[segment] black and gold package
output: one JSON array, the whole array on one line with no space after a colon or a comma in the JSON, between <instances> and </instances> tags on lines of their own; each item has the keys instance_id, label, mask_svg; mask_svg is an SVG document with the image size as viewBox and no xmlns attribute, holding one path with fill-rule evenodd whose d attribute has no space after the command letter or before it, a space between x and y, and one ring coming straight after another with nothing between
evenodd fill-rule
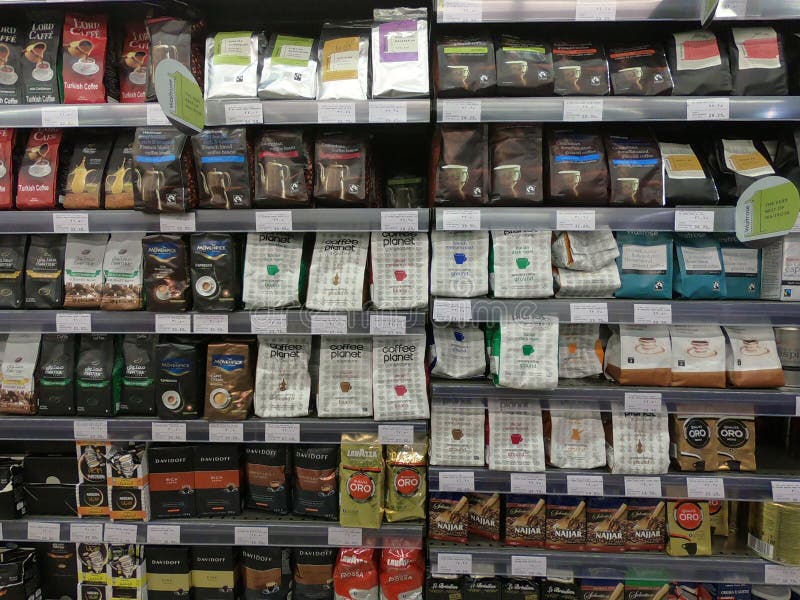
<instances>
[{"instance_id":1,"label":"black and gold package","mask_svg":"<svg viewBox=\"0 0 800 600\"><path fill-rule=\"evenodd\" d=\"M317 447L313 446L293 446L293 476L292 513L301 516L313 516L329 520L338 520L339 516L337 474L339 461L339 446L333 446Z\"/></svg>"},{"instance_id":2,"label":"black and gold package","mask_svg":"<svg viewBox=\"0 0 800 600\"><path fill-rule=\"evenodd\" d=\"M39 414L55 416L75 415L74 381L75 357L75 336L63 334L44 334L42 338L40 357L37 367L36 376L39 386Z\"/></svg>"},{"instance_id":3,"label":"black and gold package","mask_svg":"<svg viewBox=\"0 0 800 600\"><path fill-rule=\"evenodd\" d=\"M86 517L109 516L109 503L108 492L109 488L105 484L81 483L76 488L76 496L78 517Z\"/></svg>"},{"instance_id":4,"label":"black and gold package","mask_svg":"<svg viewBox=\"0 0 800 600\"><path fill-rule=\"evenodd\" d=\"M463 600L463 584L461 576L437 575L436 576L429 574L426 581L426 592L425 596L427 600Z\"/></svg>"},{"instance_id":5,"label":"black and gold package","mask_svg":"<svg viewBox=\"0 0 800 600\"><path fill-rule=\"evenodd\" d=\"M49 309L60 308L63 304L63 276L66 241L66 237L62 235L33 235L30 239L26 262L25 275L25 309Z\"/></svg>"},{"instance_id":6,"label":"black and gold package","mask_svg":"<svg viewBox=\"0 0 800 600\"><path fill-rule=\"evenodd\" d=\"M157 365L155 355L155 347L159 337L147 334L130 334L124 336L122 345L123 363L124 367L119 410L117 414L149 416L155 414L155 379L157 372Z\"/></svg>"},{"instance_id":7,"label":"black and gold package","mask_svg":"<svg viewBox=\"0 0 800 600\"><path fill-rule=\"evenodd\" d=\"M756 455L755 422L753 416L746 417L722 417L717 420L716 426L718 470L723 471L756 471Z\"/></svg>"},{"instance_id":8,"label":"black and gold package","mask_svg":"<svg viewBox=\"0 0 800 600\"><path fill-rule=\"evenodd\" d=\"M205 129L191 139L197 171L200 180L198 204L199 208L211 208L234 209L251 207L251 186L250 167L247 158L246 127L218 127Z\"/></svg>"},{"instance_id":9,"label":"black and gold package","mask_svg":"<svg viewBox=\"0 0 800 600\"><path fill-rule=\"evenodd\" d=\"M191 581L190 548L182 546L148 546L146 556L147 586L148 600L189 600L191 596Z\"/></svg>"},{"instance_id":10,"label":"black and gold package","mask_svg":"<svg viewBox=\"0 0 800 600\"><path fill-rule=\"evenodd\" d=\"M0 308L7 309L14 309L19 308L23 305L25 298L25 293L23 272L25 267L27 236L21 235L5 235L0 237Z\"/></svg>"},{"instance_id":11,"label":"black and gold package","mask_svg":"<svg viewBox=\"0 0 800 600\"><path fill-rule=\"evenodd\" d=\"M78 441L76 444L76 449L78 464L79 483L85 483L106 484L106 458L109 448L109 444L101 442L88 442Z\"/></svg>"},{"instance_id":12,"label":"black and gold package","mask_svg":"<svg viewBox=\"0 0 800 600\"><path fill-rule=\"evenodd\" d=\"M239 588L238 557L235 547L229 546L193 546L191 550L191 582L194 589L194 600L235 600L238 596Z\"/></svg>"},{"instance_id":13,"label":"black and gold package","mask_svg":"<svg viewBox=\"0 0 800 600\"><path fill-rule=\"evenodd\" d=\"M463 587L463 600L500 600L502 592L500 579L496 577L465 576Z\"/></svg>"},{"instance_id":14,"label":"black and gold package","mask_svg":"<svg viewBox=\"0 0 800 600\"><path fill-rule=\"evenodd\" d=\"M119 403L120 389L119 383L123 368L122 357L116 353L115 336L108 334L84 334L79 339L76 372L77 404L76 408L78 416L112 416L116 414Z\"/></svg>"},{"instance_id":15,"label":"black and gold package","mask_svg":"<svg viewBox=\"0 0 800 600\"><path fill-rule=\"evenodd\" d=\"M145 586L144 546L137 544L110 544L109 552L108 570L110 574L110 582L115 598L136 598L136 592Z\"/></svg>"},{"instance_id":16,"label":"black and gold package","mask_svg":"<svg viewBox=\"0 0 800 600\"><path fill-rule=\"evenodd\" d=\"M286 600L290 595L291 591L292 575L289 550L273 547L244 547L241 551L244 592L244 600Z\"/></svg>"},{"instance_id":17,"label":"black and gold package","mask_svg":"<svg viewBox=\"0 0 800 600\"><path fill-rule=\"evenodd\" d=\"M78 581L104 584L108 583L107 572L106 566L109 560L109 545L101 543L97 544L82 543L77 545L76 551L78 571Z\"/></svg>"},{"instance_id":18,"label":"black and gold package","mask_svg":"<svg viewBox=\"0 0 800 600\"><path fill-rule=\"evenodd\" d=\"M419 444L395 445L386 446L386 492L385 513L387 522L398 522L426 518L425 503L427 495L427 443Z\"/></svg>"},{"instance_id":19,"label":"black and gold package","mask_svg":"<svg viewBox=\"0 0 800 600\"><path fill-rule=\"evenodd\" d=\"M70 210L81 209L102 209L102 196L103 180L106 167L112 148L113 137L96 131L87 132L83 131L83 138L76 142L68 167L66 185L63 198L63 208Z\"/></svg>"},{"instance_id":20,"label":"black and gold package","mask_svg":"<svg viewBox=\"0 0 800 600\"><path fill-rule=\"evenodd\" d=\"M503 600L540 600L540 585L538 580L534 578L505 578L502 582L502 596Z\"/></svg>"},{"instance_id":21,"label":"black and gold package","mask_svg":"<svg viewBox=\"0 0 800 600\"><path fill-rule=\"evenodd\" d=\"M84 582L78 584L77 600L111 600L111 587L101 583L90 583Z\"/></svg>"},{"instance_id":22,"label":"black and gold package","mask_svg":"<svg viewBox=\"0 0 800 600\"><path fill-rule=\"evenodd\" d=\"M367 434L342 434L339 485L340 507L339 520L342 526L352 527L379 528L383 520L384 484L384 466L381 446L375 436Z\"/></svg>"},{"instance_id":23,"label":"black and gold package","mask_svg":"<svg viewBox=\"0 0 800 600\"><path fill-rule=\"evenodd\" d=\"M247 507L266 511L275 514L285 515L289 513L288 462L288 449L286 445L268 444L254 444L245 446L246 468L246 479L248 483L248 490L246 500Z\"/></svg>"},{"instance_id":24,"label":"black and gold package","mask_svg":"<svg viewBox=\"0 0 800 600\"><path fill-rule=\"evenodd\" d=\"M293 600L330 600L334 597L333 582L333 571L337 550L333 548L295 548L293 552Z\"/></svg>"},{"instance_id":25,"label":"black and gold package","mask_svg":"<svg viewBox=\"0 0 800 600\"><path fill-rule=\"evenodd\" d=\"M549 578L541 581L541 600L576 600L579 596L579 584L573 579L563 579Z\"/></svg>"}]
</instances>

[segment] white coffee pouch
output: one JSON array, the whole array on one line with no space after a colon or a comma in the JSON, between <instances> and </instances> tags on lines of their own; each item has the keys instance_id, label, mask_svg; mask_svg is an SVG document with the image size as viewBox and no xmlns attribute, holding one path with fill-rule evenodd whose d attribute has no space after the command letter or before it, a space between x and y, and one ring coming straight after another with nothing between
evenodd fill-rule
<instances>
[{"instance_id":1,"label":"white coffee pouch","mask_svg":"<svg viewBox=\"0 0 800 600\"><path fill-rule=\"evenodd\" d=\"M727 339L726 357L727 379L728 384L734 387L747 388L765 388L784 386L785 380L772 327L754 326L727 326L723 328Z\"/></svg>"},{"instance_id":2,"label":"white coffee pouch","mask_svg":"<svg viewBox=\"0 0 800 600\"><path fill-rule=\"evenodd\" d=\"M490 399L488 411L489 421L488 466L490 470L503 471L541 472L545 470L544 436L541 410L538 400L504 400Z\"/></svg>"},{"instance_id":3,"label":"white coffee pouch","mask_svg":"<svg viewBox=\"0 0 800 600\"><path fill-rule=\"evenodd\" d=\"M369 25L365 23L324 23L322 31L319 51L320 69L318 100L368 100L369 60Z\"/></svg>"},{"instance_id":4,"label":"white coffee pouch","mask_svg":"<svg viewBox=\"0 0 800 600\"><path fill-rule=\"evenodd\" d=\"M596 271L607 265L614 262L619 255L618 247L612 231L608 229L599 229L594 231L576 232L560 232L552 245L552 252L553 266L582 271Z\"/></svg>"},{"instance_id":5,"label":"white coffee pouch","mask_svg":"<svg viewBox=\"0 0 800 600\"><path fill-rule=\"evenodd\" d=\"M143 264L143 253L142 246L143 234L139 233L131 234L112 234L106 246L103 261L103 283L101 303L101 308L105 310L138 310L142 308Z\"/></svg>"},{"instance_id":6,"label":"white coffee pouch","mask_svg":"<svg viewBox=\"0 0 800 600\"><path fill-rule=\"evenodd\" d=\"M70 234L67 238L65 253L64 280L64 308L99 308L101 303L103 282L103 263L108 234Z\"/></svg>"},{"instance_id":7,"label":"white coffee pouch","mask_svg":"<svg viewBox=\"0 0 800 600\"><path fill-rule=\"evenodd\" d=\"M40 348L41 334L21 333L11 333L6 339L2 363L2 388L0 388L0 414L35 414L37 410L36 378L34 376Z\"/></svg>"},{"instance_id":8,"label":"white coffee pouch","mask_svg":"<svg viewBox=\"0 0 800 600\"><path fill-rule=\"evenodd\" d=\"M733 172L748 177L760 177L775 174L774 169L755 146L752 140L742 140L736 139L734 140L722 139L723 151L723 156L726 167Z\"/></svg>"},{"instance_id":9,"label":"white coffee pouch","mask_svg":"<svg viewBox=\"0 0 800 600\"><path fill-rule=\"evenodd\" d=\"M278 34L272 34L262 62L261 76L258 86L258 97L264 99L315 99L317 94L318 64L317 55L318 49L316 39Z\"/></svg>"},{"instance_id":10,"label":"white coffee pouch","mask_svg":"<svg viewBox=\"0 0 800 600\"><path fill-rule=\"evenodd\" d=\"M556 468L588 469L606 466L606 460L604 432L600 411L580 410L569 410L562 403L557 410L551 411L550 418L549 461Z\"/></svg>"},{"instance_id":11,"label":"white coffee pouch","mask_svg":"<svg viewBox=\"0 0 800 600\"><path fill-rule=\"evenodd\" d=\"M260 417L299 417L308 416L311 390L311 379L309 373L309 359L311 351L311 336L258 336L259 345L256 372L254 403L255 414Z\"/></svg>"},{"instance_id":12,"label":"white coffee pouch","mask_svg":"<svg viewBox=\"0 0 800 600\"><path fill-rule=\"evenodd\" d=\"M488 294L488 273L489 235L487 231L451 232L447 231L432 231L431 236L432 249L431 270L431 295L443 297L476 297Z\"/></svg>"},{"instance_id":13,"label":"white coffee pouch","mask_svg":"<svg viewBox=\"0 0 800 600\"><path fill-rule=\"evenodd\" d=\"M326 233L318 232L316 237L310 269L306 307L312 310L335 311L358 311L363 310L365 273L370 233Z\"/></svg>"},{"instance_id":14,"label":"white coffee pouch","mask_svg":"<svg viewBox=\"0 0 800 600\"><path fill-rule=\"evenodd\" d=\"M495 330L491 340L491 367L495 385L519 389L554 389L558 383L558 317L544 316L522 321L502 321Z\"/></svg>"},{"instance_id":15,"label":"white coffee pouch","mask_svg":"<svg viewBox=\"0 0 800 600\"><path fill-rule=\"evenodd\" d=\"M300 305L302 274L305 268L303 262L304 233L271 232L269 233L249 233L247 237L243 281L243 300L246 309L279 308Z\"/></svg>"},{"instance_id":16,"label":"white coffee pouch","mask_svg":"<svg viewBox=\"0 0 800 600\"><path fill-rule=\"evenodd\" d=\"M206 38L205 73L204 82L206 99L223 98L253 98L257 97L259 49L264 43L263 36L253 32L239 31L237 32L221 32Z\"/></svg>"},{"instance_id":17,"label":"white coffee pouch","mask_svg":"<svg viewBox=\"0 0 800 600\"><path fill-rule=\"evenodd\" d=\"M560 378L573 379L600 375L603 370L603 347L600 338L599 325L591 324L559 324L559 363L558 370Z\"/></svg>"},{"instance_id":18,"label":"white coffee pouch","mask_svg":"<svg viewBox=\"0 0 800 600\"><path fill-rule=\"evenodd\" d=\"M491 230L491 247L489 271L490 286L496 298L546 298L553 296L553 283L550 250L551 231L525 231Z\"/></svg>"},{"instance_id":19,"label":"white coffee pouch","mask_svg":"<svg viewBox=\"0 0 800 600\"><path fill-rule=\"evenodd\" d=\"M672 348L672 386L718 388L726 388L726 345L725 338L720 327L715 325L674 325L669 328Z\"/></svg>"},{"instance_id":20,"label":"white coffee pouch","mask_svg":"<svg viewBox=\"0 0 800 600\"><path fill-rule=\"evenodd\" d=\"M319 374L316 406L319 417L371 417L373 412L372 389L372 338L367 337L320 336Z\"/></svg>"},{"instance_id":21,"label":"white coffee pouch","mask_svg":"<svg viewBox=\"0 0 800 600\"><path fill-rule=\"evenodd\" d=\"M580 271L563 268L554 269L554 278L557 289L555 298L610 298L621 285L621 282L616 262L611 263L595 271Z\"/></svg>"},{"instance_id":22,"label":"white coffee pouch","mask_svg":"<svg viewBox=\"0 0 800 600\"><path fill-rule=\"evenodd\" d=\"M789 234L764 246L761 251L761 263L760 267L761 279L760 299L765 300L800 301L800 234Z\"/></svg>"},{"instance_id":23,"label":"white coffee pouch","mask_svg":"<svg viewBox=\"0 0 800 600\"><path fill-rule=\"evenodd\" d=\"M604 371L607 377L611 378L621 385L659 386L669 386L671 381L672 353L668 327L658 325L621 325L615 327L606 347L604 358Z\"/></svg>"},{"instance_id":24,"label":"white coffee pouch","mask_svg":"<svg viewBox=\"0 0 800 600\"><path fill-rule=\"evenodd\" d=\"M485 409L479 401L463 400L457 403L434 404L431 410L431 435L430 464L448 466L484 466L485 442Z\"/></svg>"},{"instance_id":25,"label":"white coffee pouch","mask_svg":"<svg viewBox=\"0 0 800 600\"><path fill-rule=\"evenodd\" d=\"M411 309L427 307L428 301L428 261L429 253L428 234L424 232L372 232L371 237L371 299L375 308L383 310L390 309Z\"/></svg>"},{"instance_id":26,"label":"white coffee pouch","mask_svg":"<svg viewBox=\"0 0 800 600\"><path fill-rule=\"evenodd\" d=\"M432 326L433 342L429 348L429 364L432 375L455 379L462 379L484 377L486 370L486 353L484 335L478 325L468 324L460 325L454 324Z\"/></svg>"},{"instance_id":27,"label":"white coffee pouch","mask_svg":"<svg viewBox=\"0 0 800 600\"><path fill-rule=\"evenodd\" d=\"M660 474L668 471L670 461L669 454L669 425L667 412L663 411L657 414L627 413L621 408L612 408L613 445L607 447L607 458L608 464L613 474Z\"/></svg>"},{"instance_id":28,"label":"white coffee pouch","mask_svg":"<svg viewBox=\"0 0 800 600\"><path fill-rule=\"evenodd\" d=\"M429 415L424 355L425 351L425 335L411 335L409 336L374 336L373 341L373 390L374 418L379 421L415 419L428 419Z\"/></svg>"},{"instance_id":29,"label":"white coffee pouch","mask_svg":"<svg viewBox=\"0 0 800 600\"><path fill-rule=\"evenodd\" d=\"M427 12L426 8L393 8L391 9L374 9L373 13L374 21L372 27L372 98L404 98L429 95L428 56L428 35Z\"/></svg>"}]
</instances>

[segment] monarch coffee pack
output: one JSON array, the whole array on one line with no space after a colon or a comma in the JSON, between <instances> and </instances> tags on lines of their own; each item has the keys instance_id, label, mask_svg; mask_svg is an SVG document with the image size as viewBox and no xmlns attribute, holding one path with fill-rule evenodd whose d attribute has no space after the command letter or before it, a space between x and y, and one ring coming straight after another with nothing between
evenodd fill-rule
<instances>
[{"instance_id":1,"label":"monarch coffee pack","mask_svg":"<svg viewBox=\"0 0 800 600\"><path fill-rule=\"evenodd\" d=\"M196 205L197 189L191 148L187 143L187 136L172 127L145 127L136 129L132 160L134 183L133 187L135 207L146 212L184 212Z\"/></svg>"},{"instance_id":2,"label":"monarch coffee pack","mask_svg":"<svg viewBox=\"0 0 800 600\"><path fill-rule=\"evenodd\" d=\"M149 56L149 38L144 21L133 21L126 23L124 38L120 60L120 103L141 103L146 101L147 68Z\"/></svg>"},{"instance_id":3,"label":"monarch coffee pack","mask_svg":"<svg viewBox=\"0 0 800 600\"><path fill-rule=\"evenodd\" d=\"M232 235L209 233L207 234L193 234L190 239L190 259L191 277L194 301L193 308L198 311L231 311L235 308L239 287L237 260L237 250Z\"/></svg>"},{"instance_id":4,"label":"monarch coffee pack","mask_svg":"<svg viewBox=\"0 0 800 600\"><path fill-rule=\"evenodd\" d=\"M106 91L103 83L108 35L107 16L100 14L67 13L65 17L62 36L63 54L61 73L63 81L64 104L95 104L104 103L106 99Z\"/></svg>"},{"instance_id":5,"label":"monarch coffee pack","mask_svg":"<svg viewBox=\"0 0 800 600\"><path fill-rule=\"evenodd\" d=\"M191 291L189 276L187 250L185 242L179 235L147 235L143 240L144 272L145 292L148 310L172 312L188 310Z\"/></svg>"},{"instance_id":6,"label":"monarch coffee pack","mask_svg":"<svg viewBox=\"0 0 800 600\"><path fill-rule=\"evenodd\" d=\"M250 169L247 157L247 148L246 129L242 127L221 127L205 129L191 139L195 162L200 180L198 204L199 208L251 208Z\"/></svg>"},{"instance_id":7,"label":"monarch coffee pack","mask_svg":"<svg viewBox=\"0 0 800 600\"><path fill-rule=\"evenodd\" d=\"M278 207L282 208L310 206L314 187L312 155L313 150L311 142L308 137L302 130L282 129L261 131L256 139L255 148L255 203L257 207Z\"/></svg>"},{"instance_id":8,"label":"monarch coffee pack","mask_svg":"<svg viewBox=\"0 0 800 600\"><path fill-rule=\"evenodd\" d=\"M17 180L16 208L24 210L52 210L56 204L59 161L59 149L62 139L62 131L54 129L35 129L30 133L23 158L19 168Z\"/></svg>"},{"instance_id":9,"label":"monarch coffee pack","mask_svg":"<svg viewBox=\"0 0 800 600\"><path fill-rule=\"evenodd\" d=\"M58 104L60 100L60 86L57 75L58 59L60 49L61 19L50 13L41 13L34 16L24 40L22 75L23 99L25 104Z\"/></svg>"},{"instance_id":10,"label":"monarch coffee pack","mask_svg":"<svg viewBox=\"0 0 800 600\"><path fill-rule=\"evenodd\" d=\"M0 29L0 105L17 105L22 103L22 83L20 79L23 65L22 60L22 39L23 31L15 25L2 25Z\"/></svg>"}]
</instances>

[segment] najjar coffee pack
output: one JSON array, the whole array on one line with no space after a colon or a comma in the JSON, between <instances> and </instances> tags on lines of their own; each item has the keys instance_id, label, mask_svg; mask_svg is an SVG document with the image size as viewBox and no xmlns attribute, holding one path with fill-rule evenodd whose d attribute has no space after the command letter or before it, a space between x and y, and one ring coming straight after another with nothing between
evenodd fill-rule
<instances>
[{"instance_id":1,"label":"najjar coffee pack","mask_svg":"<svg viewBox=\"0 0 800 600\"><path fill-rule=\"evenodd\" d=\"M106 93L103 82L108 34L107 20L106 15L69 13L65 17L62 36L63 56L62 73L65 104L90 104L105 103Z\"/></svg>"},{"instance_id":2,"label":"najjar coffee pack","mask_svg":"<svg viewBox=\"0 0 800 600\"><path fill-rule=\"evenodd\" d=\"M49 210L55 208L56 198L57 177L59 162L59 148L62 138L62 131L54 129L36 129L30 133L18 175L16 208L26 210Z\"/></svg>"}]
</instances>

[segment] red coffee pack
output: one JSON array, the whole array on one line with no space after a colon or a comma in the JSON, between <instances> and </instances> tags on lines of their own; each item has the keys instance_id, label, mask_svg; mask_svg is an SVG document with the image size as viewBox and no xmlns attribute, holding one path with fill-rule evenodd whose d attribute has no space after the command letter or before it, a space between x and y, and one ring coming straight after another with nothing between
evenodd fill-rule
<instances>
[{"instance_id":1,"label":"red coffee pack","mask_svg":"<svg viewBox=\"0 0 800 600\"><path fill-rule=\"evenodd\" d=\"M0 129L0 209L11 209L13 206L13 192L12 188L13 184L12 155L15 137L16 129Z\"/></svg>"},{"instance_id":2,"label":"red coffee pack","mask_svg":"<svg viewBox=\"0 0 800 600\"><path fill-rule=\"evenodd\" d=\"M125 27L125 34L120 61L120 84L121 90L120 99L121 103L142 103L146 101L147 67L149 53L149 38L145 22L128 22Z\"/></svg>"},{"instance_id":3,"label":"red coffee pack","mask_svg":"<svg viewBox=\"0 0 800 600\"><path fill-rule=\"evenodd\" d=\"M378 571L375 558L375 548L340 548L333 574L335 598L343 600L378 600Z\"/></svg>"},{"instance_id":4,"label":"red coffee pack","mask_svg":"<svg viewBox=\"0 0 800 600\"><path fill-rule=\"evenodd\" d=\"M421 548L387 548L382 550L380 565L380 588L382 600L422 600L425 577L425 563Z\"/></svg>"},{"instance_id":5,"label":"red coffee pack","mask_svg":"<svg viewBox=\"0 0 800 600\"><path fill-rule=\"evenodd\" d=\"M103 81L108 34L107 17L103 15L91 14L68 13L65 18L62 37L63 53L62 72L65 104L89 104L106 103L106 93Z\"/></svg>"},{"instance_id":6,"label":"red coffee pack","mask_svg":"<svg viewBox=\"0 0 800 600\"><path fill-rule=\"evenodd\" d=\"M18 174L16 204L16 208L24 210L49 210L55 208L57 192L57 178L59 162L59 148L62 138L62 131L55 129L37 129L30 132L25 152Z\"/></svg>"}]
</instances>

